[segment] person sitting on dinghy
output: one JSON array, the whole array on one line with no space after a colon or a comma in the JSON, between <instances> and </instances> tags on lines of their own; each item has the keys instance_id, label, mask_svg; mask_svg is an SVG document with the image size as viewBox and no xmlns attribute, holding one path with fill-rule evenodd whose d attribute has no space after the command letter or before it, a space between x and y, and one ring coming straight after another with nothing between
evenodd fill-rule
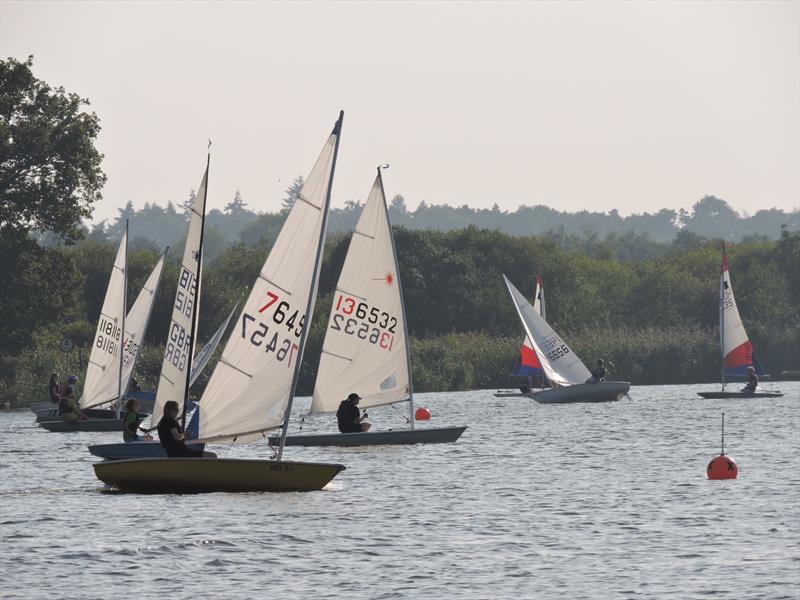
<instances>
[{"instance_id":1,"label":"person sitting on dinghy","mask_svg":"<svg viewBox=\"0 0 800 600\"><path fill-rule=\"evenodd\" d=\"M595 384L597 383L604 382L606 374L605 364L603 359L597 359L595 369L592 371L591 376L586 382Z\"/></svg>"},{"instance_id":2,"label":"person sitting on dinghy","mask_svg":"<svg viewBox=\"0 0 800 600\"><path fill-rule=\"evenodd\" d=\"M759 382L753 366L749 366L747 369L747 378L745 387L743 391L750 393L755 393L757 387Z\"/></svg>"},{"instance_id":3,"label":"person sitting on dinghy","mask_svg":"<svg viewBox=\"0 0 800 600\"><path fill-rule=\"evenodd\" d=\"M59 400L58 409L59 415L64 422L69 423L73 423L80 419L84 419L77 402L75 398L75 384L78 380L77 376L73 375L68 378L66 387Z\"/></svg>"},{"instance_id":4,"label":"person sitting on dinghy","mask_svg":"<svg viewBox=\"0 0 800 600\"><path fill-rule=\"evenodd\" d=\"M168 457L172 458L179 457L198 457L217 458L215 453L190 448L185 444L186 435L177 419L179 412L178 402L172 401L166 401L164 408L163 415L157 426L160 443L164 448Z\"/></svg>"},{"instance_id":5,"label":"person sitting on dinghy","mask_svg":"<svg viewBox=\"0 0 800 600\"><path fill-rule=\"evenodd\" d=\"M52 373L48 384L48 388L50 397L50 401L55 404L58 404L61 398L60 387L58 380L58 373Z\"/></svg>"},{"instance_id":6,"label":"person sitting on dinghy","mask_svg":"<svg viewBox=\"0 0 800 600\"><path fill-rule=\"evenodd\" d=\"M141 420L138 413L140 406L139 401L134 398L129 398L126 403L126 411L123 430L123 438L125 442L129 442L138 441L142 438L137 434L140 428ZM152 439L152 436L145 436L144 439Z\"/></svg>"},{"instance_id":7,"label":"person sitting on dinghy","mask_svg":"<svg viewBox=\"0 0 800 600\"><path fill-rule=\"evenodd\" d=\"M357 405L362 398L355 393L351 393L346 400L342 401L337 411L338 426L341 433L367 432L371 427L371 423L364 421L368 416L366 412L361 416Z\"/></svg>"}]
</instances>

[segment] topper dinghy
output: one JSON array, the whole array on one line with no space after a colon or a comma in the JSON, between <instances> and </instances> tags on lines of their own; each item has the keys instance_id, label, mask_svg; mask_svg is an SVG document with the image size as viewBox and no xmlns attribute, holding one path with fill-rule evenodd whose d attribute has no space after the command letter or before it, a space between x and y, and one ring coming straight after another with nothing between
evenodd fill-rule
<instances>
[{"instance_id":1,"label":"topper dinghy","mask_svg":"<svg viewBox=\"0 0 800 600\"><path fill-rule=\"evenodd\" d=\"M726 376L741 379L745 378L749 367L753 367L758 377L765 377L764 369L756 357L755 352L743 326L734 295L729 272L727 256L723 244L723 259L720 283L719 317L720 327L720 345L722 357L722 369L721 374L722 390L713 392L697 392L702 397L708 399L744 398L767 397L779 397L783 396L782 392L765 390L757 386L754 392L745 389L730 391L726 390Z\"/></svg>"},{"instance_id":2,"label":"topper dinghy","mask_svg":"<svg viewBox=\"0 0 800 600\"><path fill-rule=\"evenodd\" d=\"M196 443L245 443L261 439L267 431L282 427L283 433L275 460L246 460L203 458L146 458L96 463L94 467L97 477L120 491L147 493L247 492L254 491L308 491L321 489L345 467L341 465L283 461L284 442L317 291L331 191L343 117L341 112L339 118L300 193L289 213L243 308L237 326L229 339L195 412L198 423L199 438ZM181 350L187 361L192 354L193 332ZM189 389L183 388L185 421ZM206 194L208 168L201 190ZM195 296L196 286L190 284L189 293Z\"/></svg>"},{"instance_id":3,"label":"topper dinghy","mask_svg":"<svg viewBox=\"0 0 800 600\"><path fill-rule=\"evenodd\" d=\"M630 382L603 381L598 383L588 383L591 373L577 356L508 279L503 275L505 283L521 321L537 355L547 378L554 386L550 389L531 393L530 397L540 403L549 404L584 402L602 402L619 400L629 392Z\"/></svg>"},{"instance_id":4,"label":"topper dinghy","mask_svg":"<svg viewBox=\"0 0 800 600\"><path fill-rule=\"evenodd\" d=\"M384 191L380 166L377 175L352 236L336 289L317 374L311 408L311 414L333 413L350 393L361 395L360 408L368 408L408 401L410 429L348 433L326 433L294 434L287 436L285 444L295 446L348 446L455 442L465 430L465 426L438 428L415 428L413 398L407 326L397 259Z\"/></svg>"}]
</instances>

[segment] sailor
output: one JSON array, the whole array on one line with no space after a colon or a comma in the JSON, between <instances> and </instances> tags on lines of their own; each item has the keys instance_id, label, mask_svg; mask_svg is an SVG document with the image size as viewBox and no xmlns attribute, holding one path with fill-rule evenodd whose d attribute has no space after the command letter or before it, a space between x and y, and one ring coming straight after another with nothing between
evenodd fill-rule
<instances>
[{"instance_id":1,"label":"sailor","mask_svg":"<svg viewBox=\"0 0 800 600\"><path fill-rule=\"evenodd\" d=\"M361 397L355 393L351 393L347 398L341 402L337 412L338 427L341 433L367 432L370 428L371 424L365 421L368 415L365 411L361 416L358 407Z\"/></svg>"},{"instance_id":2,"label":"sailor","mask_svg":"<svg viewBox=\"0 0 800 600\"><path fill-rule=\"evenodd\" d=\"M605 381L606 372L604 360L602 359L597 359L595 369L592 371L591 376L586 382L596 384Z\"/></svg>"},{"instance_id":3,"label":"sailor","mask_svg":"<svg viewBox=\"0 0 800 600\"><path fill-rule=\"evenodd\" d=\"M123 438L125 442L129 442L138 441L140 438L138 434L139 428L141 421L138 416L139 402L136 398L129 398L126 403L126 411L123 429Z\"/></svg>"},{"instance_id":4,"label":"sailor","mask_svg":"<svg viewBox=\"0 0 800 600\"><path fill-rule=\"evenodd\" d=\"M78 380L78 376L72 375L67 379L67 385L59 400L58 407L58 413L64 422L69 423L73 423L80 419L84 418L81 412L75 397L75 385Z\"/></svg>"},{"instance_id":5,"label":"sailor","mask_svg":"<svg viewBox=\"0 0 800 600\"><path fill-rule=\"evenodd\" d=\"M50 397L50 401L55 404L59 402L61 398L60 387L58 380L58 374L54 372L51 375L48 385L48 390Z\"/></svg>"},{"instance_id":6,"label":"sailor","mask_svg":"<svg viewBox=\"0 0 800 600\"><path fill-rule=\"evenodd\" d=\"M217 458L215 453L190 448L185 444L186 435L177 419L179 412L178 402L172 401L166 401L164 408L163 415L157 427L160 443L164 448L168 457L172 458L179 457L198 457Z\"/></svg>"},{"instance_id":7,"label":"sailor","mask_svg":"<svg viewBox=\"0 0 800 600\"><path fill-rule=\"evenodd\" d=\"M747 375L746 384L744 390L746 392L754 393L755 392L759 382L753 366L749 366L747 369Z\"/></svg>"}]
</instances>

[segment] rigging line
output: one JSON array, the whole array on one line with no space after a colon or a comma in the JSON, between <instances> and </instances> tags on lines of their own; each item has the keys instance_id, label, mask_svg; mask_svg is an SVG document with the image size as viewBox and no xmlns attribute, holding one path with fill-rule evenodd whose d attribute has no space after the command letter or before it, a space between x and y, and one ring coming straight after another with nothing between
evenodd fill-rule
<instances>
[{"instance_id":1,"label":"rigging line","mask_svg":"<svg viewBox=\"0 0 800 600\"><path fill-rule=\"evenodd\" d=\"M391 406L394 411L399 412L395 404L391 404L388 406ZM406 423L410 423L410 419L407 416L403 415L402 415L406 422Z\"/></svg>"}]
</instances>

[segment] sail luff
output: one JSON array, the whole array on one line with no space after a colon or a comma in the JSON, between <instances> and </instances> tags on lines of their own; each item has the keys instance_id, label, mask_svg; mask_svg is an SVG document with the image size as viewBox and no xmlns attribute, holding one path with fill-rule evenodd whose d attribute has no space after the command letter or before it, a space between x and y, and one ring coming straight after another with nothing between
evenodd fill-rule
<instances>
[{"instance_id":1,"label":"sail luff","mask_svg":"<svg viewBox=\"0 0 800 600\"><path fill-rule=\"evenodd\" d=\"M122 299L122 316L121 339L121 345L119 355L118 390L116 406L116 413L118 419L120 416L123 400L122 377L122 372L123 368L125 324L127 309L128 267L128 249L129 227L129 220L126 219L125 251L124 281Z\"/></svg>"},{"instance_id":2,"label":"sail luff","mask_svg":"<svg viewBox=\"0 0 800 600\"><path fill-rule=\"evenodd\" d=\"M723 257L723 261L720 282L719 318L720 334L721 368L721 384L724 392L726 384L725 379L725 360L726 356L725 349L725 323L724 319L725 305L725 275L728 270L728 265L726 252L724 242L722 243Z\"/></svg>"},{"instance_id":3,"label":"sail luff","mask_svg":"<svg viewBox=\"0 0 800 600\"><path fill-rule=\"evenodd\" d=\"M344 114L342 110L333 131L336 135L325 200L322 210L322 221L312 277L312 284L309 291L305 314L307 319L301 332L301 336L298 346L296 361L283 422L277 458L280 462L284 450L293 401L307 338L311 325L313 311L317 293L322 252L324 247L333 181L338 154Z\"/></svg>"}]
</instances>

